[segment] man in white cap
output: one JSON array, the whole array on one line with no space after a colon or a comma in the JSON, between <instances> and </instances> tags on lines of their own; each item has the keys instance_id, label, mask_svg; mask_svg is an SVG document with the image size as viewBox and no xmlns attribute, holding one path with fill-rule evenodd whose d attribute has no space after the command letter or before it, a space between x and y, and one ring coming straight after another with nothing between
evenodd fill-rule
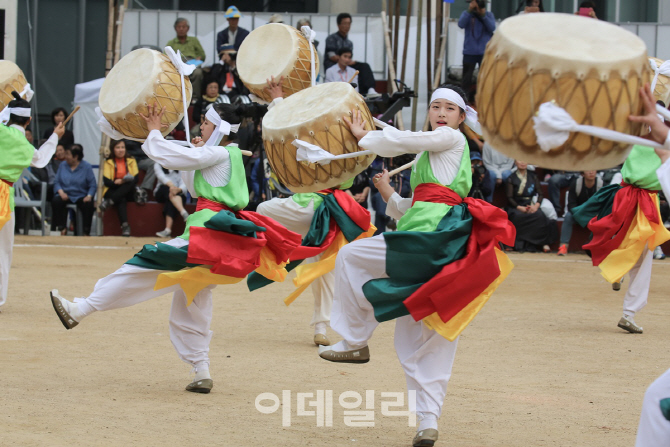
<instances>
[{"instance_id":1,"label":"man in white cap","mask_svg":"<svg viewBox=\"0 0 670 447\"><path fill-rule=\"evenodd\" d=\"M226 11L225 16L230 26L217 34L217 51L220 51L222 46L229 43L233 44L236 51L238 51L243 41L249 33L249 31L238 26L239 20L242 16L236 6L230 6Z\"/></svg>"}]
</instances>

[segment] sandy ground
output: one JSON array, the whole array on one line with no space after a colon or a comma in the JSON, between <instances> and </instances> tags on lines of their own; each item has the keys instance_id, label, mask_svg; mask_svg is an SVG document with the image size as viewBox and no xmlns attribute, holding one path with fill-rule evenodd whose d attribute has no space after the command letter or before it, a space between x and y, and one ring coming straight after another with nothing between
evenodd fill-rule
<instances>
[{"instance_id":1,"label":"sandy ground","mask_svg":"<svg viewBox=\"0 0 670 447\"><path fill-rule=\"evenodd\" d=\"M381 416L381 392L404 392L404 376L393 351L393 322L381 324L370 343L371 361L364 365L338 365L320 360L311 341L311 295L309 291L288 309L281 300L291 288L283 283L249 294L243 284L215 289L214 336L210 351L215 387L209 396L182 391L190 379L190 367L178 359L169 341L167 321L171 298L165 296L131 308L93 314L72 331L65 331L49 303L48 290L58 288L67 298L89 294L97 279L116 269L150 239L50 237L17 237L8 300L0 316L0 445L38 446L195 445L238 446L409 446L415 429L408 426L406 417ZM637 317L646 334L630 335L617 328L624 291L614 293L585 256L576 255L513 254L514 271L462 336L442 416L439 446L630 446L634 443L644 389L669 366L670 261L655 261L649 304ZM347 427L338 398L344 391L374 390L374 427ZM317 427L316 416L298 416L297 393L333 390L332 427ZM267 392L282 396L282 389L291 391L291 427L282 427L282 409L265 415L254 407L257 395Z\"/></svg>"}]
</instances>

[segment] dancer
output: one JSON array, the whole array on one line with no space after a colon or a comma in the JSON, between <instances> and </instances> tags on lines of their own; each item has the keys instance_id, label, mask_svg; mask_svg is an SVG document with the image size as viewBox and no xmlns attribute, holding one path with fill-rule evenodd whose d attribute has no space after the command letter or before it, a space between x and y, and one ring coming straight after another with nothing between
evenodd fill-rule
<instances>
[{"instance_id":1,"label":"dancer","mask_svg":"<svg viewBox=\"0 0 670 447\"><path fill-rule=\"evenodd\" d=\"M408 391L416 391L416 411L421 423L413 440L413 446L432 446L438 438L438 424L455 354L458 336L482 307L512 268L511 262L499 248L499 243L514 244L515 230L504 211L483 201L467 197L472 181L471 164L466 140L459 128L466 118L468 126L474 126L477 114L465 104L465 93L458 87L446 85L434 90L428 113L433 132L413 132L387 128L382 131L365 131L359 113L353 112L352 122L345 118L361 147L386 157L407 153L418 153L411 177L413 199L402 199L390 185L388 171L377 174L373 181L388 204L387 215L399 219L397 231L354 242L340 250L335 268L335 291L330 326L344 338L331 347L319 347L319 356L334 362L366 363L370 357L368 342L379 322L396 319L395 347L406 376Z\"/></svg>"},{"instance_id":2,"label":"dancer","mask_svg":"<svg viewBox=\"0 0 670 447\"><path fill-rule=\"evenodd\" d=\"M655 155L653 148L635 145L632 149L621 170L623 180L621 184L608 185L602 188L585 203L574 208L573 217L581 226L586 227L593 233L593 240L582 247L591 252L593 265L599 267L603 277L617 288L626 273L630 274L630 282L623 301L623 314L616 326L632 334L643 334L643 327L635 322L634 317L647 303L651 278L651 274L654 249L670 239L670 232L665 228L660 215L658 192L661 188L657 171L661 165L660 159ZM631 117L631 120L644 122L651 126L651 138L655 140L660 138L664 129L667 135L667 128L656 118L660 126L649 123L648 115L640 117ZM652 111L655 116L655 102L650 91L642 88L640 92L647 112Z\"/></svg>"},{"instance_id":3,"label":"dancer","mask_svg":"<svg viewBox=\"0 0 670 447\"><path fill-rule=\"evenodd\" d=\"M15 225L14 200L14 190L13 185L20 177L24 169L30 166L42 168L48 164L56 150L58 139L62 137L65 130L62 123L58 124L49 138L37 151L26 138L25 131L31 121L31 110L29 102L23 99L16 91L11 93L15 99L10 102L0 115L0 151L1 155L0 160L0 311L6 302L8 291L9 274L11 266Z\"/></svg>"},{"instance_id":4,"label":"dancer","mask_svg":"<svg viewBox=\"0 0 670 447\"><path fill-rule=\"evenodd\" d=\"M284 300L287 305L293 302L310 284L314 298L314 309L311 324L314 328L314 345L330 345L326 330L329 323L333 296L333 271L337 252L343 245L358 238L371 236L376 229L370 223L371 219L369 211L363 208L348 194L344 192L353 183L353 178L336 188L331 188L314 193L299 193L287 198L276 198L260 203L257 209L258 213L272 218L290 230L303 235L303 246L295 250L291 256L291 263L287 266L288 270L296 269L297 274L294 283L298 289ZM282 77L277 82L273 77L267 81L267 88L273 100L270 108L282 100ZM251 274L248 283L251 291L268 284L268 280L257 274Z\"/></svg>"},{"instance_id":5,"label":"dancer","mask_svg":"<svg viewBox=\"0 0 670 447\"><path fill-rule=\"evenodd\" d=\"M230 104L218 104L209 110L201 127L203 139L194 138L195 148L185 148L165 140L160 133L163 111L157 106L149 106L146 120L150 133L142 147L149 157L166 168L184 171L184 179L191 194L199 198L196 212L189 216L184 234L167 242L148 245L114 273L98 281L91 295L70 302L59 296L57 289L51 292L52 305L67 330L75 327L87 316L94 312L126 307L172 292L173 299L170 317L170 338L181 359L194 367L195 378L185 389L192 392L209 393L213 386L209 370L209 345L212 335L210 328L212 316L212 289L218 284L231 284L243 280L255 268L270 277L286 275L284 267L291 252L300 242L300 236L287 230L272 220L254 213L241 211L248 203L248 192L241 152L234 146L219 147L222 137L236 131L241 118ZM227 137L223 144L231 142Z\"/></svg>"}]
</instances>

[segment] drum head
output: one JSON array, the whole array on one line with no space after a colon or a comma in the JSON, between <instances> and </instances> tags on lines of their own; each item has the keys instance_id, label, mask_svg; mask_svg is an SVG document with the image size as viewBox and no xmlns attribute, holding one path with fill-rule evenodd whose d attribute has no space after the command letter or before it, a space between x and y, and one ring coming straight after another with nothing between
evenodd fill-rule
<instances>
[{"instance_id":1,"label":"drum head","mask_svg":"<svg viewBox=\"0 0 670 447\"><path fill-rule=\"evenodd\" d=\"M298 56L297 44L298 38L297 30L290 26L282 24L266 24L252 31L244 40L239 50L236 62L240 78L247 84L263 86L268 78L274 76L277 80L282 76L288 76L293 69Z\"/></svg>"},{"instance_id":2,"label":"drum head","mask_svg":"<svg viewBox=\"0 0 670 447\"><path fill-rule=\"evenodd\" d=\"M153 91L154 74L156 63L156 58L160 53L150 49L138 49L127 54L114 66L105 79L99 94L99 106L103 113L112 114L122 112L130 105L134 104L139 105L144 103L146 96Z\"/></svg>"},{"instance_id":3,"label":"drum head","mask_svg":"<svg viewBox=\"0 0 670 447\"><path fill-rule=\"evenodd\" d=\"M6 60L0 60L0 109L4 108L11 101L15 99L11 94L12 91L16 91L20 94L23 88L26 84L26 79L21 69L13 62Z\"/></svg>"}]
</instances>

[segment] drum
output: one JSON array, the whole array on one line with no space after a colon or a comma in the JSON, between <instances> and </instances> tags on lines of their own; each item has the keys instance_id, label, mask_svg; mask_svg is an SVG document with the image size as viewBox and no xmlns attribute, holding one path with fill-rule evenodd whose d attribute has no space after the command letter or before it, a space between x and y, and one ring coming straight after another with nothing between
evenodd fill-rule
<instances>
[{"instance_id":1,"label":"drum","mask_svg":"<svg viewBox=\"0 0 670 447\"><path fill-rule=\"evenodd\" d=\"M267 80L273 76L277 81L283 75L282 87L285 98L299 91L311 86L311 69L310 44L300 31L291 26L277 23L271 23L260 27L252 31L244 40L239 49L236 61L239 76L251 93L267 102L271 102L272 98L266 90ZM319 59L315 48L314 51L315 73L319 73Z\"/></svg>"},{"instance_id":2,"label":"drum","mask_svg":"<svg viewBox=\"0 0 670 447\"><path fill-rule=\"evenodd\" d=\"M296 93L275 106L264 116L262 135L267 156L273 170L283 184L296 193L314 192L339 185L352 178L367 168L375 158L374 154L332 161L328 164L322 165L296 161L296 147L291 144L294 139L299 139L315 145L335 155L361 151L356 140L341 117L351 115L351 110L358 109L367 123L366 128L373 130L374 126L370 112L363 99L347 82L332 82L311 87Z\"/></svg>"},{"instance_id":3,"label":"drum","mask_svg":"<svg viewBox=\"0 0 670 447\"><path fill-rule=\"evenodd\" d=\"M670 77L666 76L662 74L659 74L653 93L657 101L659 100L663 102L666 107L670 106ZM653 57L648 58L654 61L659 68L664 62L663 60Z\"/></svg>"},{"instance_id":4,"label":"drum","mask_svg":"<svg viewBox=\"0 0 670 447\"><path fill-rule=\"evenodd\" d=\"M113 127L127 137L145 139L149 133L145 121L139 114L147 114L147 105L156 103L166 108L161 121L169 126L161 132L166 136L183 119L183 107L180 74L166 55L154 50L143 48L130 52L117 63L108 74L104 81L99 94L99 104L101 112ZM185 76L186 103L190 105L192 90L190 80Z\"/></svg>"},{"instance_id":5,"label":"drum","mask_svg":"<svg viewBox=\"0 0 670 447\"><path fill-rule=\"evenodd\" d=\"M519 15L502 21L486 48L478 80L477 106L484 137L491 146L510 157L543 167L562 170L594 170L612 167L624 162L630 150L629 146L578 133L572 133L566 143L548 152L543 152L537 144L532 117L543 103L553 101L568 112L577 123L602 127L634 135L640 135L642 124L629 122L628 117L642 113L642 104L639 95L640 87L651 81L651 71L644 42L637 36L617 26L601 21L575 15L544 13Z\"/></svg>"},{"instance_id":6,"label":"drum","mask_svg":"<svg viewBox=\"0 0 670 447\"><path fill-rule=\"evenodd\" d=\"M6 60L0 60L0 110L4 109L10 101L15 99L10 92L14 91L21 93L27 82L27 81L21 69L13 62Z\"/></svg>"}]
</instances>

